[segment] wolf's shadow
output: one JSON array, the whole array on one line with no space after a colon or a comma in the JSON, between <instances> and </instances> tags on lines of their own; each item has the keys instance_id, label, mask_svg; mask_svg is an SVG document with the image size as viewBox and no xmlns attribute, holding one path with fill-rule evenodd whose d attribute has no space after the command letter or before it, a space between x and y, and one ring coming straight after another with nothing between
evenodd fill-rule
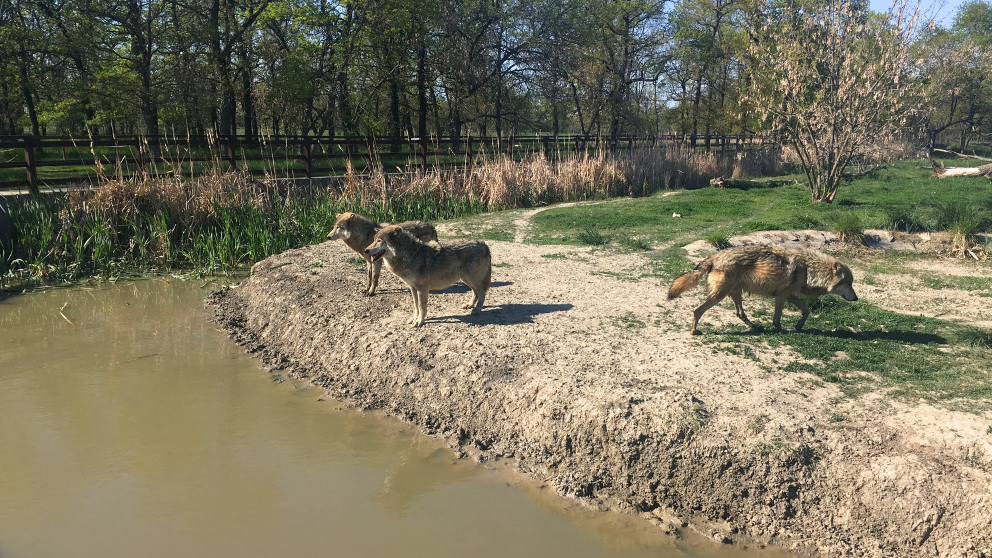
<instances>
[{"instance_id":1,"label":"wolf's shadow","mask_svg":"<svg viewBox=\"0 0 992 558\"><path fill-rule=\"evenodd\" d=\"M861 332L843 331L830 331L807 327L799 332L789 334L798 335L812 335L860 341L891 340L907 344L947 344L948 340L940 335L908 331L865 331ZM722 335L729 335L745 337L756 337L770 333L776 333L773 327L755 330L723 332Z\"/></svg>"},{"instance_id":2,"label":"wolf's shadow","mask_svg":"<svg viewBox=\"0 0 992 558\"><path fill-rule=\"evenodd\" d=\"M466 293L471 292L470 288L462 282L458 282L442 290L432 290L431 293L446 294ZM489 288L495 288L512 285L514 282L506 281L492 281Z\"/></svg>"},{"instance_id":3,"label":"wolf's shadow","mask_svg":"<svg viewBox=\"0 0 992 558\"><path fill-rule=\"evenodd\" d=\"M451 323L460 322L472 325L511 325L533 323L533 317L537 315L571 310L575 305L567 304L505 304L483 307L479 315L472 315L468 313L445 316L428 317L426 322Z\"/></svg>"}]
</instances>

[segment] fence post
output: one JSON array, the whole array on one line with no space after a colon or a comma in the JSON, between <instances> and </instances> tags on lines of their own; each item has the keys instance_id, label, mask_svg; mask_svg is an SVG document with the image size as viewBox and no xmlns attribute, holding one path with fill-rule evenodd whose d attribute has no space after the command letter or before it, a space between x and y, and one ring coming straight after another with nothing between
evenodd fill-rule
<instances>
[{"instance_id":1,"label":"fence post","mask_svg":"<svg viewBox=\"0 0 992 558\"><path fill-rule=\"evenodd\" d=\"M28 184L29 190L32 195L37 195L41 192L39 190L35 154L35 146L39 141L38 136L26 136L24 151L26 167L26 177Z\"/></svg>"},{"instance_id":2,"label":"fence post","mask_svg":"<svg viewBox=\"0 0 992 558\"><path fill-rule=\"evenodd\" d=\"M473 156L472 149L472 140L471 131L469 130L466 140L466 149L465 158L466 162L465 165L470 173L472 169L472 160Z\"/></svg>"},{"instance_id":3,"label":"fence post","mask_svg":"<svg viewBox=\"0 0 992 558\"><path fill-rule=\"evenodd\" d=\"M144 151L142 138L139 136L135 141L135 153L136 173L140 176L145 175Z\"/></svg>"},{"instance_id":4,"label":"fence post","mask_svg":"<svg viewBox=\"0 0 992 558\"><path fill-rule=\"evenodd\" d=\"M366 158L366 171L371 173L374 167L375 157L377 156L375 135L370 136L365 136Z\"/></svg>"},{"instance_id":5,"label":"fence post","mask_svg":"<svg viewBox=\"0 0 992 558\"><path fill-rule=\"evenodd\" d=\"M514 153L515 135L515 131L509 135L508 151L509 159L513 162Z\"/></svg>"},{"instance_id":6,"label":"fence post","mask_svg":"<svg viewBox=\"0 0 992 558\"><path fill-rule=\"evenodd\" d=\"M426 138L422 137L420 139L420 148L421 164L422 168L426 171L427 165L427 159Z\"/></svg>"},{"instance_id":7,"label":"fence post","mask_svg":"<svg viewBox=\"0 0 992 558\"><path fill-rule=\"evenodd\" d=\"M222 152L224 153L224 157L228 163L228 172L236 172L236 167L234 155L234 145L235 139L233 135L223 136L221 140L222 146Z\"/></svg>"},{"instance_id":8,"label":"fence post","mask_svg":"<svg viewBox=\"0 0 992 558\"><path fill-rule=\"evenodd\" d=\"M303 159L304 169L305 174L308 179L312 179L312 152L311 147L307 139L305 139L301 145L301 155Z\"/></svg>"}]
</instances>

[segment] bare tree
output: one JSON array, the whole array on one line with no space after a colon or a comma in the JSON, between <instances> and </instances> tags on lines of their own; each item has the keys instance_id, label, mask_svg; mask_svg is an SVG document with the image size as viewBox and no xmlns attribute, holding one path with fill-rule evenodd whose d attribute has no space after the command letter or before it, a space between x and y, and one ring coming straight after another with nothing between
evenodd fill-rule
<instances>
[{"instance_id":1,"label":"bare tree","mask_svg":"<svg viewBox=\"0 0 992 558\"><path fill-rule=\"evenodd\" d=\"M918 5L911 9L907 0L903 0L884 15L868 13L857 0L826 0L819 4L787 5L782 12L768 7L755 27L750 50L753 57L752 81L755 104L795 150L808 181L807 186L814 201L832 203L843 178L845 167L877 139L892 133L909 109L902 100L910 81L905 78L910 43L919 17Z\"/></svg>"}]
</instances>

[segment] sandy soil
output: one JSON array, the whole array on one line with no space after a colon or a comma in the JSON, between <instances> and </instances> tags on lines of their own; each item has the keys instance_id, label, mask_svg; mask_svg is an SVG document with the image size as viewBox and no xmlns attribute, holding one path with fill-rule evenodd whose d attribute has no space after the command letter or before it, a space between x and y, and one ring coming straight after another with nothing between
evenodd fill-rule
<instances>
[{"instance_id":1,"label":"sandy soil","mask_svg":"<svg viewBox=\"0 0 992 558\"><path fill-rule=\"evenodd\" d=\"M668 533L684 523L719 542L774 544L806 554L829 556L947 556L992 557L992 412L981 416L920 405L897 404L871 395L852 401L810 375L777 371L796 356L758 346L752 358L726 353L687 334L692 311L702 292L665 302L667 286L654 278L638 278L648 264L647 256L581 248L490 242L494 259L494 282L482 314L474 317L459 308L471 295L462 284L431 295L427 325L415 330L404 323L412 312L410 295L398 280L385 271L376 297L359 296L365 277L364 267L347 261L353 256L342 243L328 243L278 254L255 265L247 281L210 297L220 324L261 359L325 387L332 396L395 414L449 440L457 453L484 461L512 456L522 472L594 507L644 515ZM893 307L920 296L897 285L904 275L893 274L891 282L879 274L874 289L859 289L866 299ZM706 328L735 320L729 301L705 315ZM830 422L836 412L849 416L845 422ZM518 213L520 231L530 214Z\"/></svg>"}]
</instances>

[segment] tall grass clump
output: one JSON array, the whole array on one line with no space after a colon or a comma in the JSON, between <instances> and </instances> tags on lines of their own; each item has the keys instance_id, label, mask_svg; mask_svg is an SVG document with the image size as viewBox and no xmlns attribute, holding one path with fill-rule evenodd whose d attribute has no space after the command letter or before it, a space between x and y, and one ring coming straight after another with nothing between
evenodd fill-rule
<instances>
[{"instance_id":1,"label":"tall grass clump","mask_svg":"<svg viewBox=\"0 0 992 558\"><path fill-rule=\"evenodd\" d=\"M854 213L844 213L836 218L834 224L834 232L838 235L840 242L848 242L858 244L863 244L865 240L865 234L863 225L860 216Z\"/></svg>"},{"instance_id":2,"label":"tall grass clump","mask_svg":"<svg viewBox=\"0 0 992 558\"><path fill-rule=\"evenodd\" d=\"M707 236L706 241L715 248L719 250L723 250L732 247L728 234L723 231L716 231Z\"/></svg>"},{"instance_id":3,"label":"tall grass clump","mask_svg":"<svg viewBox=\"0 0 992 558\"><path fill-rule=\"evenodd\" d=\"M8 209L14 228L14 245L0 248L0 278L22 281L69 281L92 275L116 276L126 273L177 268L192 269L207 273L236 270L280 251L322 241L339 212L354 211L381 223L415 219L438 221L487 211L618 196L648 195L659 189L701 186L717 175L753 171L781 164L774 151L716 154L675 147L618 153L581 154L551 161L537 154L520 162L503 157L492 160L477 160L465 170L444 170L437 168L387 175L381 165L374 165L370 174L360 175L350 171L320 187L276 179L256 180L246 173L226 173L216 170L190 180L179 175L124 177L119 171L115 177L101 176L101 187L54 196L13 201Z\"/></svg>"},{"instance_id":4,"label":"tall grass clump","mask_svg":"<svg viewBox=\"0 0 992 558\"><path fill-rule=\"evenodd\" d=\"M596 227L589 227L579 232L576 239L583 244L594 246L601 246L606 244L609 242L609 238L601 233Z\"/></svg>"}]
</instances>

